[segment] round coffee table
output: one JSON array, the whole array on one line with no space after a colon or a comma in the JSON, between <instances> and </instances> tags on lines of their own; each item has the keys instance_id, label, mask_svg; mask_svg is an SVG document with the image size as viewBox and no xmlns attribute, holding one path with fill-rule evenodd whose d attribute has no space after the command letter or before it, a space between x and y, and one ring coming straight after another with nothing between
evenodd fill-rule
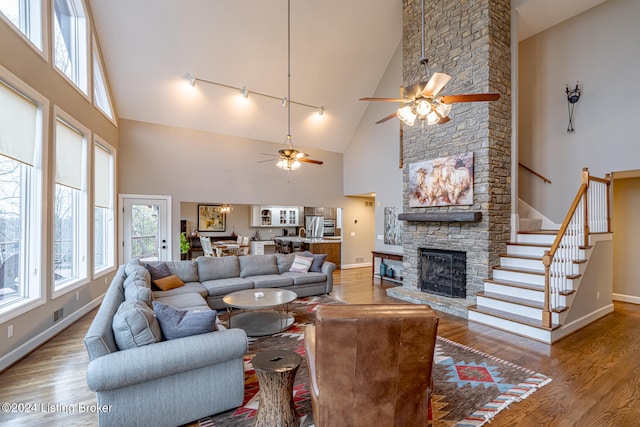
<instances>
[{"instance_id":1,"label":"round coffee table","mask_svg":"<svg viewBox=\"0 0 640 427\"><path fill-rule=\"evenodd\" d=\"M288 304L297 298L297 294L292 291L276 288L258 288L233 292L223 297L223 302L230 308L240 308L242 312L234 314L232 310L229 314L229 327L244 329L248 336L256 337L276 334L289 328L294 323L294 317L288 313Z\"/></svg>"}]
</instances>

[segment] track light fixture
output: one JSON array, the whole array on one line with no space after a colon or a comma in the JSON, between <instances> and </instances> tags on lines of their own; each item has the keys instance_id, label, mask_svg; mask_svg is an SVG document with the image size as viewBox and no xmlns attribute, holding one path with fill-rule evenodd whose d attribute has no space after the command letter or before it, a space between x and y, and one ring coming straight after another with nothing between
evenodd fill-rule
<instances>
[{"instance_id":1,"label":"track light fixture","mask_svg":"<svg viewBox=\"0 0 640 427\"><path fill-rule=\"evenodd\" d=\"M289 103L313 109L317 111L320 116L324 115L325 107L323 106L316 106L292 100L287 97L279 97L255 91L250 90L245 86L241 87L237 87L197 77L191 73L187 73L184 77L190 86L195 87L197 82L202 82L234 90L239 91L244 98L248 98L250 94L277 100L280 101L282 107L287 107Z\"/></svg>"}]
</instances>

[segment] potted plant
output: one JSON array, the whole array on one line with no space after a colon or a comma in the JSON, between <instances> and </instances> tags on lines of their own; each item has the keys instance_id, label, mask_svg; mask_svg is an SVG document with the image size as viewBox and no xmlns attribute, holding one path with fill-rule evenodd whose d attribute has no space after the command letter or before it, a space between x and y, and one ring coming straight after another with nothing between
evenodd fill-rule
<instances>
[{"instance_id":1,"label":"potted plant","mask_svg":"<svg viewBox=\"0 0 640 427\"><path fill-rule=\"evenodd\" d=\"M180 244L181 260L185 260L187 259L187 255L190 251L190 245L185 232L180 233Z\"/></svg>"}]
</instances>

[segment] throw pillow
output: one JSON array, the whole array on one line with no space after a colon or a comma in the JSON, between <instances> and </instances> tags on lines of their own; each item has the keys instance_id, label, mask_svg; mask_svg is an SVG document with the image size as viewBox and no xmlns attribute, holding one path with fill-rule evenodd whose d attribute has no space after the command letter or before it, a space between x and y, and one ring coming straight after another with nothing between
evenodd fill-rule
<instances>
[{"instance_id":1,"label":"throw pillow","mask_svg":"<svg viewBox=\"0 0 640 427\"><path fill-rule=\"evenodd\" d=\"M154 266L150 264L147 264L146 267L149 272L151 276L151 280L153 281L167 277L171 275L171 273L166 263L161 263Z\"/></svg>"},{"instance_id":2,"label":"throw pillow","mask_svg":"<svg viewBox=\"0 0 640 427\"><path fill-rule=\"evenodd\" d=\"M160 326L151 308L138 300L124 301L119 307L112 320L112 327L117 346L121 350L139 347L161 341L162 337Z\"/></svg>"},{"instance_id":3,"label":"throw pillow","mask_svg":"<svg viewBox=\"0 0 640 427\"><path fill-rule=\"evenodd\" d=\"M303 256L313 258L313 262L309 270L309 272L321 272L322 270L322 266L328 254L314 254L310 252L306 251L303 254Z\"/></svg>"},{"instance_id":4,"label":"throw pillow","mask_svg":"<svg viewBox=\"0 0 640 427\"><path fill-rule=\"evenodd\" d=\"M308 272L313 262L313 258L301 256L296 254L293 263L289 271L293 272L306 273Z\"/></svg>"},{"instance_id":5,"label":"throw pillow","mask_svg":"<svg viewBox=\"0 0 640 427\"><path fill-rule=\"evenodd\" d=\"M183 286L184 282L180 278L175 275L171 275L164 278L158 279L153 282L160 290L165 291Z\"/></svg>"},{"instance_id":6,"label":"throw pillow","mask_svg":"<svg viewBox=\"0 0 640 427\"><path fill-rule=\"evenodd\" d=\"M153 306L155 315L158 320L164 338L168 340L194 335L217 331L218 330L216 322L217 314L216 310L206 311L191 311L179 309L154 301Z\"/></svg>"}]
</instances>

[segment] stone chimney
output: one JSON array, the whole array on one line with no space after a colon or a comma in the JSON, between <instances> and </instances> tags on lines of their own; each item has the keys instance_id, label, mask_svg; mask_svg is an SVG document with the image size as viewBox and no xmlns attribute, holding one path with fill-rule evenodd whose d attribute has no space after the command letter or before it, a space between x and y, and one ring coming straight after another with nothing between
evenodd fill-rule
<instances>
[{"instance_id":1,"label":"stone chimney","mask_svg":"<svg viewBox=\"0 0 640 427\"><path fill-rule=\"evenodd\" d=\"M510 0L425 0L425 55L428 60L429 76L425 76L422 68L415 81L425 81L434 72L448 73L452 78L440 94L447 95L495 92L501 94L498 101L453 104L449 123L421 127L418 119L413 127L403 125L404 168L403 175L403 213L408 214L430 214L425 217L439 220L406 220L403 226L403 286L387 290L389 295L416 302L427 302L435 308L466 317L466 307L475 303L475 293L480 290L510 238L511 192L511 97ZM409 207L409 168L412 163L458 155L473 154L473 197L470 205L455 205L435 207ZM421 290L421 248L448 251L457 251L466 253L466 300L431 295ZM421 54L421 0L403 0L403 64L404 86L409 84L418 67Z\"/></svg>"}]
</instances>

